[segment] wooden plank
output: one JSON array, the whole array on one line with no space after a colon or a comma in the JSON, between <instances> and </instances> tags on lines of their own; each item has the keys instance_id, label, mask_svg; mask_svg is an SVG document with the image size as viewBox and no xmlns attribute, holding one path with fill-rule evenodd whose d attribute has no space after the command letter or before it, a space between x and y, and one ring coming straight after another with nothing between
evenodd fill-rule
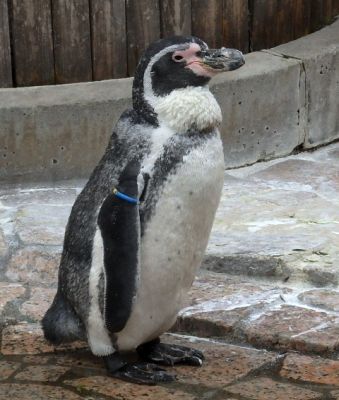
<instances>
[{"instance_id":1,"label":"wooden plank","mask_svg":"<svg viewBox=\"0 0 339 400\"><path fill-rule=\"evenodd\" d=\"M126 38L126 27L125 0L91 0L91 29L93 76L93 80L100 80L114 78L121 78L127 76L127 61Z\"/></svg>"},{"instance_id":2,"label":"wooden plank","mask_svg":"<svg viewBox=\"0 0 339 400\"><path fill-rule=\"evenodd\" d=\"M331 22L334 16L334 11L337 7L339 10L338 0L310 0L311 6L311 31L313 32L320 29L327 24Z\"/></svg>"},{"instance_id":3,"label":"wooden plank","mask_svg":"<svg viewBox=\"0 0 339 400\"><path fill-rule=\"evenodd\" d=\"M160 2L161 22L161 31L163 37L167 37L175 35L191 35L191 0L163 0Z\"/></svg>"},{"instance_id":4,"label":"wooden plank","mask_svg":"<svg viewBox=\"0 0 339 400\"><path fill-rule=\"evenodd\" d=\"M250 50L254 51L269 47L268 43L270 42L271 29L266 26L268 19L272 19L276 12L276 0L272 0L267 3L265 0L250 0L249 4L250 10Z\"/></svg>"},{"instance_id":5,"label":"wooden plank","mask_svg":"<svg viewBox=\"0 0 339 400\"><path fill-rule=\"evenodd\" d=\"M250 2L251 24L251 50L254 51L275 46L293 40L293 34L294 30L291 21L293 22L294 0L268 0L252 0Z\"/></svg>"},{"instance_id":6,"label":"wooden plank","mask_svg":"<svg viewBox=\"0 0 339 400\"><path fill-rule=\"evenodd\" d=\"M293 28L293 39L297 39L310 33L310 26L311 8L311 4L309 0L294 0L294 9L292 14Z\"/></svg>"},{"instance_id":7,"label":"wooden plank","mask_svg":"<svg viewBox=\"0 0 339 400\"><path fill-rule=\"evenodd\" d=\"M10 43L9 26L8 13L8 9L7 0L0 0L0 87L13 87L12 76L11 56Z\"/></svg>"},{"instance_id":8,"label":"wooden plank","mask_svg":"<svg viewBox=\"0 0 339 400\"><path fill-rule=\"evenodd\" d=\"M152 42L156 40L160 37L160 17L159 2L155 0L127 0L126 4L127 28L128 67L129 76L134 76L135 69L141 55L146 47Z\"/></svg>"},{"instance_id":9,"label":"wooden plank","mask_svg":"<svg viewBox=\"0 0 339 400\"><path fill-rule=\"evenodd\" d=\"M335 17L335 16L339 16L339 0L332 0L332 16Z\"/></svg>"},{"instance_id":10,"label":"wooden plank","mask_svg":"<svg viewBox=\"0 0 339 400\"><path fill-rule=\"evenodd\" d=\"M210 48L217 48L222 46L223 42L223 15L222 11L223 5L223 0L192 0L192 29L193 35L197 36L204 40L208 44Z\"/></svg>"},{"instance_id":11,"label":"wooden plank","mask_svg":"<svg viewBox=\"0 0 339 400\"><path fill-rule=\"evenodd\" d=\"M17 86L26 86L50 84L54 83L54 70L53 49L51 19L51 7L50 2L43 0L12 0L12 22L13 54L15 65L15 79Z\"/></svg>"},{"instance_id":12,"label":"wooden plank","mask_svg":"<svg viewBox=\"0 0 339 400\"><path fill-rule=\"evenodd\" d=\"M56 83L69 83L87 81L92 81L92 68L91 51L90 30L89 5L88 0L52 0L53 10L53 27L54 45L55 65Z\"/></svg>"},{"instance_id":13,"label":"wooden plank","mask_svg":"<svg viewBox=\"0 0 339 400\"><path fill-rule=\"evenodd\" d=\"M323 0L322 3L322 26L324 26L331 23L333 20L334 15L333 14L333 10L335 7L335 3L339 0Z\"/></svg>"},{"instance_id":14,"label":"wooden plank","mask_svg":"<svg viewBox=\"0 0 339 400\"><path fill-rule=\"evenodd\" d=\"M311 4L310 26L311 33L317 30L321 28L323 16L322 15L322 1L324 0L310 0Z\"/></svg>"},{"instance_id":15,"label":"wooden plank","mask_svg":"<svg viewBox=\"0 0 339 400\"><path fill-rule=\"evenodd\" d=\"M248 0L223 0L223 45L226 47L236 48L246 53L249 51L249 46L248 21L249 15L248 4Z\"/></svg>"}]
</instances>

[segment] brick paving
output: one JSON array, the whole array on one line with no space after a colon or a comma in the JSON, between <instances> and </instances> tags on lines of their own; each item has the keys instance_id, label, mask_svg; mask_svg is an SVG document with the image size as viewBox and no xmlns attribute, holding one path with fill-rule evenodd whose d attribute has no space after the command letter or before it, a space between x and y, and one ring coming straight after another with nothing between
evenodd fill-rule
<instances>
[{"instance_id":1,"label":"brick paving","mask_svg":"<svg viewBox=\"0 0 339 400\"><path fill-rule=\"evenodd\" d=\"M206 360L201 368L182 366L167 369L178 377L174 384L161 385L154 387L145 387L123 382L107 376L103 364L86 349L62 351L58 347L52 352L46 352L47 348L40 339L40 348L35 356L27 356L23 354L6 356L6 361L0 360L0 398L27 399L31 398L38 399L132 399L138 398L159 399L229 399L233 396L238 399L301 399L329 399L330 393L339 393L339 361L317 357L305 356L293 352L285 353L255 349L204 339L174 334L168 334L163 336L163 341L192 346L205 352Z\"/></svg>"},{"instance_id":2,"label":"brick paving","mask_svg":"<svg viewBox=\"0 0 339 400\"><path fill-rule=\"evenodd\" d=\"M160 399L264 400L269 399L303 399L339 400L339 144L334 144L310 153L305 153L244 168L226 171L224 192L216 218L203 267L196 280L172 333L163 336L163 340L193 346L204 351L207 360L201 368L178 366L170 369L177 377L176 383L143 388L107 376L101 360L91 355L86 343L80 342L67 346L55 348L43 340L40 322L54 295L64 229L73 201L85 182L80 181L58 183L53 188L47 185L2 187L0 191L0 399L127 399L137 398Z\"/></svg>"}]
</instances>

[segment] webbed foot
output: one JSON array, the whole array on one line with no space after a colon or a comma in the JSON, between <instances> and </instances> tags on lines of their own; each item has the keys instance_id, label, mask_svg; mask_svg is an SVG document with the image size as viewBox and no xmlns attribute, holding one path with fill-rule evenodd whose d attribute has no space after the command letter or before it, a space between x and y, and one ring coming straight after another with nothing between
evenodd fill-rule
<instances>
[{"instance_id":1,"label":"webbed foot","mask_svg":"<svg viewBox=\"0 0 339 400\"><path fill-rule=\"evenodd\" d=\"M114 376L123 380L134 383L141 384L151 385L155 385L159 383L169 383L175 381L175 376L167 373L165 370L157 366L157 365L145 362L141 362L126 365L112 374Z\"/></svg>"},{"instance_id":2,"label":"webbed foot","mask_svg":"<svg viewBox=\"0 0 339 400\"><path fill-rule=\"evenodd\" d=\"M139 346L137 350L139 354L143 359L156 363L163 365L172 366L176 364L182 364L194 366L201 366L203 362L204 358L203 353L198 350L183 346L161 343L157 340Z\"/></svg>"},{"instance_id":3,"label":"webbed foot","mask_svg":"<svg viewBox=\"0 0 339 400\"><path fill-rule=\"evenodd\" d=\"M151 385L155 385L159 383L169 383L175 381L175 376L167 373L165 370L154 364L146 362L139 362L129 363L125 361L116 353L109 356L104 357L104 359L108 373L112 376L128 382L139 384Z\"/></svg>"}]
</instances>

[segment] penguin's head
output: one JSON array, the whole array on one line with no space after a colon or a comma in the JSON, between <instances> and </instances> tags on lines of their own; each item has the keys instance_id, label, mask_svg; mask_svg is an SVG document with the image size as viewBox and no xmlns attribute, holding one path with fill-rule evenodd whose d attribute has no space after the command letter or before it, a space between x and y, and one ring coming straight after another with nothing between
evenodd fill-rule
<instances>
[{"instance_id":1,"label":"penguin's head","mask_svg":"<svg viewBox=\"0 0 339 400\"><path fill-rule=\"evenodd\" d=\"M197 37L191 36L176 36L171 38L161 39L151 44L145 51L139 62L135 74L133 85L133 105L135 110L143 115L145 119L154 124L157 124L157 115L155 108L159 98L163 98L169 95L174 91L190 87L205 87L212 77L221 72L234 70L240 67L245 63L244 58L241 52L237 50L224 48L218 49L209 49L206 43Z\"/></svg>"}]
</instances>

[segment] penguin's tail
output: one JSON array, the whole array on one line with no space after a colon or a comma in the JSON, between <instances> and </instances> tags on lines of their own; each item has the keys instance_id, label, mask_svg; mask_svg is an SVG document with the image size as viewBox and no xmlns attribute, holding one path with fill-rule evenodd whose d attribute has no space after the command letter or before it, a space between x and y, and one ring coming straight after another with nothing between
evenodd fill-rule
<instances>
[{"instance_id":1,"label":"penguin's tail","mask_svg":"<svg viewBox=\"0 0 339 400\"><path fill-rule=\"evenodd\" d=\"M86 338L84 326L82 322L75 312L73 308L60 292L58 291L51 306L46 313L42 320L42 328L46 339L50 342L56 345L63 343L72 342L76 340L83 340Z\"/></svg>"}]
</instances>

